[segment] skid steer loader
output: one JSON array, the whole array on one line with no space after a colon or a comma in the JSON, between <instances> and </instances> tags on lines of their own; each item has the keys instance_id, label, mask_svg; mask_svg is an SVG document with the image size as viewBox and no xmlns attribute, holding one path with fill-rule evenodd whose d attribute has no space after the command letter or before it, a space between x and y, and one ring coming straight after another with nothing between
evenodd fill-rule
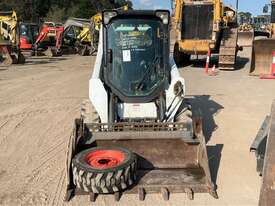
<instances>
[{"instance_id":1,"label":"skid steer loader","mask_svg":"<svg viewBox=\"0 0 275 206\"><path fill-rule=\"evenodd\" d=\"M14 63L15 64L21 64L25 63L25 58L20 49L20 35L18 31L18 24L16 12L12 11L2 11L4 12L0 12L0 65L8 66Z\"/></svg>"},{"instance_id":2,"label":"skid steer loader","mask_svg":"<svg viewBox=\"0 0 275 206\"><path fill-rule=\"evenodd\" d=\"M275 30L275 1L273 0L271 2L271 14L270 33L270 38L263 38L255 40L254 39L253 45L252 56L250 72L250 75L256 76L265 75L270 75L271 73L271 68L273 57L272 53L275 51L275 38L274 34Z\"/></svg>"},{"instance_id":3,"label":"skid steer loader","mask_svg":"<svg viewBox=\"0 0 275 206\"><path fill-rule=\"evenodd\" d=\"M97 194L113 194L117 202L123 193L137 193L140 200L144 200L146 193L161 193L164 199L168 200L170 193L179 192L187 193L188 197L193 200L193 193L210 193L213 197L217 198L216 190L211 178L205 142L202 132L202 120L199 114L192 110L191 105L185 97L185 81L181 78L174 62L173 57L169 58L169 11L165 10L147 11L127 11L107 10L102 13L103 25L100 31L100 37L98 51L92 77L89 83L89 100L83 102L81 110L81 117L75 120L75 127L69 142L67 161L67 192L64 200L68 201L75 195L85 194L90 195L91 201L95 201Z\"/></svg>"}]
</instances>

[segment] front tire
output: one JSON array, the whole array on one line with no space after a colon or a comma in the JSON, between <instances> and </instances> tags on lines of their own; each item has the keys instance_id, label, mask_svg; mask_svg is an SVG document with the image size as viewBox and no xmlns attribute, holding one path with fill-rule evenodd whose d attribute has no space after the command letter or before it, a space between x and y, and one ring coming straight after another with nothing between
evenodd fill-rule
<instances>
[{"instance_id":1,"label":"front tire","mask_svg":"<svg viewBox=\"0 0 275 206\"><path fill-rule=\"evenodd\" d=\"M136 179L136 174L137 160L136 155L124 148L112 147L96 147L89 149L85 150L79 153L74 157L72 161L73 181L76 186L77 187L87 192L91 192L97 194L108 194L117 192L122 191L133 185Z\"/></svg>"}]
</instances>

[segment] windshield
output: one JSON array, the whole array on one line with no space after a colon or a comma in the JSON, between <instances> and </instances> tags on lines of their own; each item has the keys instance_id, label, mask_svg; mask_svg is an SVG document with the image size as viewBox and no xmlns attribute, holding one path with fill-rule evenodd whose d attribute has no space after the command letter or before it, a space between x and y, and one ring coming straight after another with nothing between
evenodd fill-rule
<instances>
[{"instance_id":1,"label":"windshield","mask_svg":"<svg viewBox=\"0 0 275 206\"><path fill-rule=\"evenodd\" d=\"M108 75L109 80L114 87L125 95L128 96L144 96L152 92L161 82L164 78L163 57L162 59L163 45L163 30L162 25L158 20L139 19L119 19L113 20L112 24L108 27L108 51L112 53L112 64L108 65L109 70Z\"/></svg>"},{"instance_id":2,"label":"windshield","mask_svg":"<svg viewBox=\"0 0 275 206\"><path fill-rule=\"evenodd\" d=\"M20 35L27 38L28 42L32 43L36 40L34 40L38 35L39 31L39 27L37 25L27 24L23 24L21 25L20 26Z\"/></svg>"}]
</instances>

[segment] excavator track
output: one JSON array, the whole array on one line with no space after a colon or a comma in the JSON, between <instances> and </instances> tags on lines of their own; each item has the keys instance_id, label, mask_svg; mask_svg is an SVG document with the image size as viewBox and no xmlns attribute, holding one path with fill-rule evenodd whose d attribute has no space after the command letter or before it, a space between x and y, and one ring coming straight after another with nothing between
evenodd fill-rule
<instances>
[{"instance_id":1,"label":"excavator track","mask_svg":"<svg viewBox=\"0 0 275 206\"><path fill-rule=\"evenodd\" d=\"M223 32L223 36L220 47L219 56L219 66L226 70L234 70L235 62L236 62L237 50L238 32L238 28L236 27L227 27L229 28L225 28Z\"/></svg>"}]
</instances>

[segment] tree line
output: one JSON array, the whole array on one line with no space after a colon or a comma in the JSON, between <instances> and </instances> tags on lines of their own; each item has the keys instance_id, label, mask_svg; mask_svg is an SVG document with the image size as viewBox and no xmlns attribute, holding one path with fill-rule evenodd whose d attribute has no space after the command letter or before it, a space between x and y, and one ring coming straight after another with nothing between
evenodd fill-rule
<instances>
[{"instance_id":1,"label":"tree line","mask_svg":"<svg viewBox=\"0 0 275 206\"><path fill-rule=\"evenodd\" d=\"M109 9L118 8L128 4L130 9L132 8L132 4L130 0L19 0L0 0L0 11L16 10L18 17L21 21L28 21L37 22L42 20L57 21L61 22L66 20L69 17L86 18L90 18L95 14L105 9Z\"/></svg>"}]
</instances>

